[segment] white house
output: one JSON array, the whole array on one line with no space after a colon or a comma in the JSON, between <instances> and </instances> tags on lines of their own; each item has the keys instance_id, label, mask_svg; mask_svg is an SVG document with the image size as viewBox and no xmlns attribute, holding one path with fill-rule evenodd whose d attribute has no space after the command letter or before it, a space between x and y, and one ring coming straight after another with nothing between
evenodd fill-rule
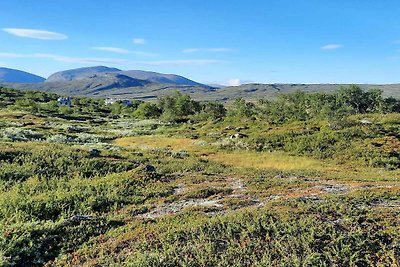
<instances>
[{"instance_id":1,"label":"white house","mask_svg":"<svg viewBox=\"0 0 400 267\"><path fill-rule=\"evenodd\" d=\"M57 99L57 101L59 105L63 105L71 107L72 105L72 98L70 97L61 97Z\"/></svg>"},{"instance_id":2,"label":"white house","mask_svg":"<svg viewBox=\"0 0 400 267\"><path fill-rule=\"evenodd\" d=\"M110 105L116 102L117 100L112 98L109 98L105 99L105 103L104 101L105 105Z\"/></svg>"},{"instance_id":3,"label":"white house","mask_svg":"<svg viewBox=\"0 0 400 267\"><path fill-rule=\"evenodd\" d=\"M126 99L123 100L119 99L107 98L104 103L106 104L104 105L110 105L115 103L119 103L124 106L129 107L133 105L131 101Z\"/></svg>"}]
</instances>

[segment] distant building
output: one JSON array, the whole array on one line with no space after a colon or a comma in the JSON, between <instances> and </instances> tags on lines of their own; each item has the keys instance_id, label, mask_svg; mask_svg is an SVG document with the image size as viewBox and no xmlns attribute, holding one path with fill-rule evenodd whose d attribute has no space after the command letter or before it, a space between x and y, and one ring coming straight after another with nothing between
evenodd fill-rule
<instances>
[{"instance_id":1,"label":"distant building","mask_svg":"<svg viewBox=\"0 0 400 267\"><path fill-rule=\"evenodd\" d=\"M133 105L131 101L126 99L122 100L118 99L107 98L106 100L105 98L105 105L110 105L115 103L119 103L123 106L129 107Z\"/></svg>"},{"instance_id":2,"label":"distant building","mask_svg":"<svg viewBox=\"0 0 400 267\"><path fill-rule=\"evenodd\" d=\"M104 101L105 105L109 105L114 104L117 100L112 98L109 98L105 99L105 103Z\"/></svg>"},{"instance_id":3,"label":"distant building","mask_svg":"<svg viewBox=\"0 0 400 267\"><path fill-rule=\"evenodd\" d=\"M72 105L72 98L70 97L61 97L57 99L58 104L61 105L67 106L71 107Z\"/></svg>"},{"instance_id":4,"label":"distant building","mask_svg":"<svg viewBox=\"0 0 400 267\"><path fill-rule=\"evenodd\" d=\"M129 100L122 100L120 101L121 105L128 107L132 106L133 105L131 101Z\"/></svg>"}]
</instances>

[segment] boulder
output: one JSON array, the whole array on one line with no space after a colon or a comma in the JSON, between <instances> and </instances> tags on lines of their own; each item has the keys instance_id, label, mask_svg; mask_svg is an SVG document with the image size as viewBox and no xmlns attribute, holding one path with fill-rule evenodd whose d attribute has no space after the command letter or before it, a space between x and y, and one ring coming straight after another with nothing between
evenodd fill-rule
<instances>
[{"instance_id":1,"label":"boulder","mask_svg":"<svg viewBox=\"0 0 400 267\"><path fill-rule=\"evenodd\" d=\"M91 149L89 152L90 156L95 157L100 156L101 152L99 149Z\"/></svg>"}]
</instances>

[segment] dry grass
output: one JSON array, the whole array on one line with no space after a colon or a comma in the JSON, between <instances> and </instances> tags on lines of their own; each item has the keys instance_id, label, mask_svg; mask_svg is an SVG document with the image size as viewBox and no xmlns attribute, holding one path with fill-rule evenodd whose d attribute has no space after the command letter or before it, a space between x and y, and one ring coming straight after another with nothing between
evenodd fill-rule
<instances>
[{"instance_id":1,"label":"dry grass","mask_svg":"<svg viewBox=\"0 0 400 267\"><path fill-rule=\"evenodd\" d=\"M198 150L199 147L194 143L195 141L191 139L183 138L172 138L160 136L136 136L132 137L127 137L116 139L114 142L114 144L125 147L129 147L138 148L142 147L159 148L170 148L176 150L185 150L189 151Z\"/></svg>"},{"instance_id":2,"label":"dry grass","mask_svg":"<svg viewBox=\"0 0 400 267\"><path fill-rule=\"evenodd\" d=\"M256 152L238 151L233 152L219 152L209 156L209 158L218 162L228 165L240 167L245 167L263 169L274 169L286 171L301 170L309 170L320 171L324 169L323 162L317 160L304 157L293 156L287 155L283 153L273 152L264 152L260 153Z\"/></svg>"},{"instance_id":3,"label":"dry grass","mask_svg":"<svg viewBox=\"0 0 400 267\"><path fill-rule=\"evenodd\" d=\"M310 173L315 172L321 173L328 179L332 179L364 181L400 181L400 170L392 171L376 168L355 165L350 163L338 165L328 161L324 161L303 156L294 156L281 152L265 152L243 151L218 151L208 146L201 146L197 144L198 140L194 140L186 138L175 138L160 136L136 136L134 137L127 137L115 139L114 144L129 148L170 148L174 150L184 150L191 152L203 158L227 165L236 167L245 168L264 169L284 171L306 171Z\"/></svg>"},{"instance_id":4,"label":"dry grass","mask_svg":"<svg viewBox=\"0 0 400 267\"><path fill-rule=\"evenodd\" d=\"M210 148L204 147L197 145L195 140L184 138L173 138L158 136L136 136L134 137L127 137L116 139L114 144L126 147L138 148L142 147L161 148L170 148L176 150L185 150L193 152L204 153L203 156L211 160L228 165L239 167L269 169L275 169L287 171L296 170L315 170L319 171L324 169L322 162L318 160L296 156L290 156L283 153L273 152L266 152L260 153L256 152L242 151L227 152L223 151L214 151L208 154L207 152L210 152Z\"/></svg>"}]
</instances>

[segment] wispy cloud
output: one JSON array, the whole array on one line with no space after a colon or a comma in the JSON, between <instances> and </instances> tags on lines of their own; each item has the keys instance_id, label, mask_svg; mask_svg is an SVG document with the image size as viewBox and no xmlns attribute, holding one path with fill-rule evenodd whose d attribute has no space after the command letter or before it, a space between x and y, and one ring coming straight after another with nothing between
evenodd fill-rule
<instances>
[{"instance_id":1,"label":"wispy cloud","mask_svg":"<svg viewBox=\"0 0 400 267\"><path fill-rule=\"evenodd\" d=\"M343 45L341 44L329 44L322 46L321 49L324 50L333 50L343 48Z\"/></svg>"},{"instance_id":2,"label":"wispy cloud","mask_svg":"<svg viewBox=\"0 0 400 267\"><path fill-rule=\"evenodd\" d=\"M101 58L81 57L72 57L59 55L49 54L42 54L38 53L40 54L34 54L31 56L38 58L47 58L55 60L55 61L73 63L86 63L90 64L94 63L105 64L118 64L123 63L128 61L124 59L108 58Z\"/></svg>"},{"instance_id":3,"label":"wispy cloud","mask_svg":"<svg viewBox=\"0 0 400 267\"><path fill-rule=\"evenodd\" d=\"M186 65L205 65L216 64L225 63L225 61L209 59L191 59L187 60L171 60L151 61L137 61L131 62L136 64L153 65L173 65L177 66Z\"/></svg>"},{"instance_id":4,"label":"wispy cloud","mask_svg":"<svg viewBox=\"0 0 400 267\"><path fill-rule=\"evenodd\" d=\"M16 28L3 28L2 30L10 34L20 37L37 39L46 40L63 40L68 38L67 35L60 33L43 30L30 29Z\"/></svg>"},{"instance_id":5,"label":"wispy cloud","mask_svg":"<svg viewBox=\"0 0 400 267\"><path fill-rule=\"evenodd\" d=\"M177 66L186 65L205 65L226 63L226 61L211 59L190 59L170 60L148 61L133 61L124 59L114 58L103 58L81 57L75 57L44 53L26 54L10 53L4 52L0 52L0 58L45 58L61 62L73 63L90 64L120 64L124 63L126 64L149 65L173 65ZM134 51L130 51L133 53Z\"/></svg>"},{"instance_id":6,"label":"wispy cloud","mask_svg":"<svg viewBox=\"0 0 400 267\"><path fill-rule=\"evenodd\" d=\"M141 45L146 44L146 40L142 38L134 38L133 41L134 44L140 44Z\"/></svg>"},{"instance_id":7,"label":"wispy cloud","mask_svg":"<svg viewBox=\"0 0 400 267\"><path fill-rule=\"evenodd\" d=\"M52 54L42 53L28 54L6 53L0 53L0 58L45 58L53 60L60 62L76 63L89 64L97 63L100 64L118 64L127 62L128 61L124 59L108 58L102 58L80 57L74 57Z\"/></svg>"},{"instance_id":8,"label":"wispy cloud","mask_svg":"<svg viewBox=\"0 0 400 267\"><path fill-rule=\"evenodd\" d=\"M222 53L227 52L231 52L235 50L236 49L231 48L221 47L217 48L190 48L184 49L183 48L182 53L186 53L203 52L218 52Z\"/></svg>"},{"instance_id":9,"label":"wispy cloud","mask_svg":"<svg viewBox=\"0 0 400 267\"><path fill-rule=\"evenodd\" d=\"M25 55L14 53L10 53L4 52L6 53L0 53L0 58L22 58L26 57Z\"/></svg>"},{"instance_id":10,"label":"wispy cloud","mask_svg":"<svg viewBox=\"0 0 400 267\"><path fill-rule=\"evenodd\" d=\"M122 48L114 47L92 47L92 49L109 52L113 53L124 54L131 54L139 56L148 57L156 57L157 55L157 54L141 51L134 50L134 51Z\"/></svg>"},{"instance_id":11,"label":"wispy cloud","mask_svg":"<svg viewBox=\"0 0 400 267\"><path fill-rule=\"evenodd\" d=\"M115 47L92 47L92 49L103 51L115 53L126 54L130 53L130 51L126 49Z\"/></svg>"}]
</instances>

